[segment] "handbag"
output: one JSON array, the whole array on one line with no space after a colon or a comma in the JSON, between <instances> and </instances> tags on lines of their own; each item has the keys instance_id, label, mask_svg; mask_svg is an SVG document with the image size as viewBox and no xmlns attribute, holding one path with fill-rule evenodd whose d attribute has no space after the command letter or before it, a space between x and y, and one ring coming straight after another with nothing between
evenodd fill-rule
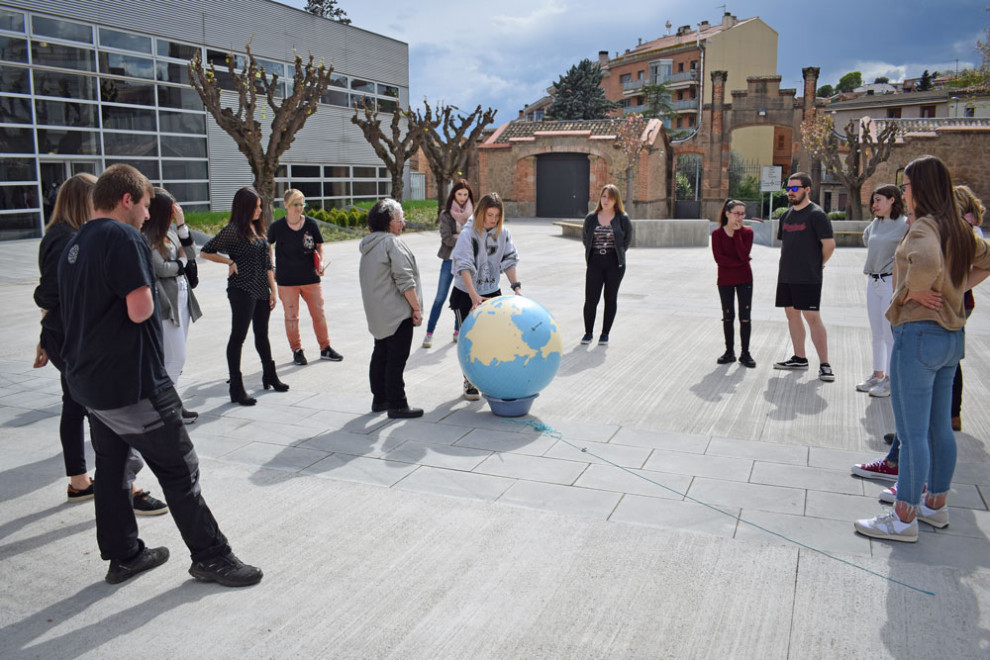
<instances>
[{"instance_id":1,"label":"handbag","mask_svg":"<svg viewBox=\"0 0 990 660\"><path fill-rule=\"evenodd\" d=\"M185 267L185 274L191 289L195 289L199 283L198 272L198 266L195 259L187 260Z\"/></svg>"}]
</instances>

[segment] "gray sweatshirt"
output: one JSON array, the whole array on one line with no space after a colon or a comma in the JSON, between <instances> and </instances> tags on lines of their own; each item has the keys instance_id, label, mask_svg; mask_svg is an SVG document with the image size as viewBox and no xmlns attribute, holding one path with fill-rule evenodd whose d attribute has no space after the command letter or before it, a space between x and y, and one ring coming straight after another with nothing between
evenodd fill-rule
<instances>
[{"instance_id":1,"label":"gray sweatshirt","mask_svg":"<svg viewBox=\"0 0 990 660\"><path fill-rule=\"evenodd\" d=\"M465 271L470 272L476 292L481 296L485 296L498 290L501 273L516 266L518 262L518 256L509 231L504 225L497 238L492 230L484 230L480 236L473 230L473 221L469 221L460 233L451 255L452 262L453 286L462 292L467 292L461 274Z\"/></svg>"},{"instance_id":2,"label":"gray sweatshirt","mask_svg":"<svg viewBox=\"0 0 990 660\"><path fill-rule=\"evenodd\" d=\"M894 219L875 218L863 232L863 243L869 248L863 270L864 274L889 274L893 272L894 255L898 245L908 229L907 220L905 216Z\"/></svg>"},{"instance_id":3,"label":"gray sweatshirt","mask_svg":"<svg viewBox=\"0 0 990 660\"><path fill-rule=\"evenodd\" d=\"M393 335L404 320L412 316L412 309L404 295L405 290L415 288L417 298L422 309L422 290L418 268L413 253L399 237L387 232L374 232L362 239L359 247L361 254L359 269L359 279L369 330L376 339L383 339Z\"/></svg>"}]
</instances>

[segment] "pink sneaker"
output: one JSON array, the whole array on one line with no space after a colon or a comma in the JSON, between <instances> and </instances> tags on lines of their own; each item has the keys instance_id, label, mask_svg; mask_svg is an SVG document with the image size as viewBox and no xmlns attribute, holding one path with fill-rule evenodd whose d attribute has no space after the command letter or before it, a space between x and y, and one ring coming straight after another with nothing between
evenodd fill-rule
<instances>
[{"instance_id":1,"label":"pink sneaker","mask_svg":"<svg viewBox=\"0 0 990 660\"><path fill-rule=\"evenodd\" d=\"M893 486L882 491L879 496L879 501L890 504L894 504L896 500L897 490L896 482ZM927 485L923 486L922 497L927 493Z\"/></svg>"},{"instance_id":2,"label":"pink sneaker","mask_svg":"<svg viewBox=\"0 0 990 660\"><path fill-rule=\"evenodd\" d=\"M898 468L896 465L892 467L888 464L885 458L881 458L871 463L865 464L856 464L852 466L851 470L854 475L866 478L871 478L897 482Z\"/></svg>"}]
</instances>

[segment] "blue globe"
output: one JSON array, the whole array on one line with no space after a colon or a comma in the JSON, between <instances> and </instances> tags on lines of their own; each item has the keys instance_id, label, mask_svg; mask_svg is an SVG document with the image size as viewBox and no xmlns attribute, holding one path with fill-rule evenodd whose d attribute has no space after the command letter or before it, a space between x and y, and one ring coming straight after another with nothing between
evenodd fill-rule
<instances>
[{"instance_id":1,"label":"blue globe","mask_svg":"<svg viewBox=\"0 0 990 660\"><path fill-rule=\"evenodd\" d=\"M522 296L510 295L491 299L478 306L461 325L458 343L458 357L464 374L482 392L490 397L511 400L534 396L550 383L558 371L562 356L562 339L556 323L546 308L532 300Z\"/></svg>"}]
</instances>

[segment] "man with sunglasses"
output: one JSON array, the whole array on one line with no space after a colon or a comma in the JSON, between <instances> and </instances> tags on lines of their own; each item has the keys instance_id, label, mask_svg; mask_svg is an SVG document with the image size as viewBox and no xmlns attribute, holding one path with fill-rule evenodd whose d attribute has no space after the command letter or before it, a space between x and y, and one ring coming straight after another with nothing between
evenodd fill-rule
<instances>
[{"instance_id":1,"label":"man with sunglasses","mask_svg":"<svg viewBox=\"0 0 990 660\"><path fill-rule=\"evenodd\" d=\"M780 219L778 232L781 248L775 306L784 308L794 352L791 358L774 364L774 369L791 370L806 370L809 366L805 348L806 333L804 323L806 323L820 361L819 380L833 382L836 378L828 361L827 333L819 311L824 266L834 251L835 245L831 223L821 208L810 200L811 180L807 173L797 172L789 177L786 189L790 208Z\"/></svg>"}]
</instances>

